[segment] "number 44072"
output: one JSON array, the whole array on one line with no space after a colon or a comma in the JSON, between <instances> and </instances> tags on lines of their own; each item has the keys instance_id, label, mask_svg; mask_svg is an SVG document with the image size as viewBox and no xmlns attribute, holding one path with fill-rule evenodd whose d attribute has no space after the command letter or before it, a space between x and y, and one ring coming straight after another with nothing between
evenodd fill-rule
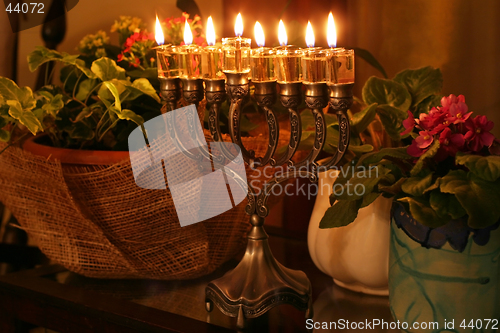
<instances>
[{"instance_id":1,"label":"number 44072","mask_svg":"<svg viewBox=\"0 0 500 333\"><path fill-rule=\"evenodd\" d=\"M461 322L460 327L466 329L466 328L477 329L486 329L490 328L495 330L499 328L498 323L499 325L499 323L498 319L483 319L471 320L467 323L465 319Z\"/></svg>"},{"instance_id":2,"label":"number 44072","mask_svg":"<svg viewBox=\"0 0 500 333\"><path fill-rule=\"evenodd\" d=\"M44 13L44 3L17 3L13 9L11 3L9 3L6 9L6 11L10 13L14 12L21 13L30 13L28 12L35 13ZM31 12L30 10L31 7Z\"/></svg>"}]
</instances>

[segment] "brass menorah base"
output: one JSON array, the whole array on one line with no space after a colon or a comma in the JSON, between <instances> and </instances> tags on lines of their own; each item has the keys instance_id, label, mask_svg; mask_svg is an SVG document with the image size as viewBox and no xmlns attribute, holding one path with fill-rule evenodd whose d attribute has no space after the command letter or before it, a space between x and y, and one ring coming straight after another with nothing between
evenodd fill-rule
<instances>
[{"instance_id":1,"label":"brass menorah base","mask_svg":"<svg viewBox=\"0 0 500 333\"><path fill-rule=\"evenodd\" d=\"M248 242L245 255L236 268L230 271L220 278L209 283L206 289L206 311L212 311L214 302L225 315L237 318L237 327L243 329L246 323L246 319L258 317L272 308L281 304L290 304L301 310L306 312L306 318L312 318L312 308L311 285L305 273L287 268L276 261L269 247L268 236L262 226L265 220L254 213L250 218L252 228L248 236Z\"/></svg>"}]
</instances>

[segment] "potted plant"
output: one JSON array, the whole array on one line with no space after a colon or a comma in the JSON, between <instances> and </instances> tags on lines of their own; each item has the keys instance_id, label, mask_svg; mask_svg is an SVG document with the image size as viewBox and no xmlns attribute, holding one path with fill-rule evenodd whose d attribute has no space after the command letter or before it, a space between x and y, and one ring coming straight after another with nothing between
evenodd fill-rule
<instances>
[{"instance_id":1,"label":"potted plant","mask_svg":"<svg viewBox=\"0 0 500 333\"><path fill-rule=\"evenodd\" d=\"M29 67L33 71L46 62L55 61L61 63L60 84L47 85L36 91L23 87L6 78L0 78L0 138L3 142L0 157L1 181L4 186L0 199L13 213L19 222L47 256L75 272L94 277L179 279L196 277L209 273L234 255L245 243L245 236L248 226L243 205L211 220L182 228L179 224L170 192L141 189L135 185L128 155L127 137L134 128L159 115L162 104L159 97L153 34L149 33L140 19L131 17L119 17L110 30L119 34L120 46L109 45L109 36L103 31L85 36L79 44L80 54L74 55L39 47L28 56ZM182 18L170 18L162 22L167 41L178 43L186 19L190 24L197 43L202 36L200 18L189 19L189 15L183 14ZM180 165L187 172L188 167Z\"/></svg>"},{"instance_id":2,"label":"potted plant","mask_svg":"<svg viewBox=\"0 0 500 333\"><path fill-rule=\"evenodd\" d=\"M448 95L436 103L436 95L426 98L427 84L438 84L432 80L417 79L416 72L406 72L405 76L398 74L393 81L371 78L363 90L364 99L379 103L389 101L408 109L406 119L393 119L396 131L392 135L400 135L402 147L386 148L363 155L352 164L349 172L340 172L333 185L333 192L330 198L331 205L320 222L320 228L335 228L347 226L353 222L361 209L381 197L393 199L390 245L389 284L391 309L396 319L408 324L403 330L414 333L425 329L411 326L413 322L438 322L435 332L445 329L462 331L473 329L492 330L491 325L479 327L483 322L476 322L476 318L500 318L500 308L498 304L499 270L500 233L498 229L500 217L500 168L499 143L490 132L494 124L484 116L472 114L462 96ZM394 85L399 81L406 87L407 92ZM410 103L404 101L409 94L412 98ZM415 105L414 100L421 102Z\"/></svg>"},{"instance_id":3,"label":"potted plant","mask_svg":"<svg viewBox=\"0 0 500 333\"><path fill-rule=\"evenodd\" d=\"M350 151L340 164L344 168L331 170L319 174L318 194L309 225L308 238L309 250L313 260L320 270L333 277L337 284L354 291L378 295L388 295L389 240L391 200L382 196L362 207L354 222L344 228L319 229L320 222L330 206L329 197L332 192L333 184L339 172L351 172L353 168L353 161L357 161L365 154L387 147L397 147L402 145L401 138L402 122L407 116L407 110L417 113L424 109L437 100L442 86L442 76L440 71L431 67L425 67L414 70L405 70L399 73L391 80L372 77L365 84L362 90L362 98L356 98L350 114L351 130L351 140ZM379 64L372 59L371 63L386 77L385 72ZM336 142L331 141L330 145L335 146Z\"/></svg>"}]
</instances>

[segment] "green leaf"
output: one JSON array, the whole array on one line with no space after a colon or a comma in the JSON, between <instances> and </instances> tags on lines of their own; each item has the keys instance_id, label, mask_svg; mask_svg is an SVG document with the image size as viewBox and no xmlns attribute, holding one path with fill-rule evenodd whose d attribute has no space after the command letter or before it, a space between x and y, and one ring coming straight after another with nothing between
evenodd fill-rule
<instances>
[{"instance_id":1,"label":"green leaf","mask_svg":"<svg viewBox=\"0 0 500 333\"><path fill-rule=\"evenodd\" d=\"M355 53L355 55L363 59L364 60L369 64L376 69L386 78L388 77L383 67L377 60L368 50L354 47L353 49Z\"/></svg>"},{"instance_id":2,"label":"green leaf","mask_svg":"<svg viewBox=\"0 0 500 333\"><path fill-rule=\"evenodd\" d=\"M393 184L391 185L386 185L378 184L378 189L380 192L384 192L392 195L396 195L400 193L402 190L402 185L406 180L408 178L403 178L405 177L401 178Z\"/></svg>"},{"instance_id":3,"label":"green leaf","mask_svg":"<svg viewBox=\"0 0 500 333\"><path fill-rule=\"evenodd\" d=\"M413 115L415 118L419 118L419 115L423 113L428 113L431 108L434 107L440 106L440 102L442 97L441 95L432 95L425 99L416 106L413 111Z\"/></svg>"},{"instance_id":4,"label":"green leaf","mask_svg":"<svg viewBox=\"0 0 500 333\"><path fill-rule=\"evenodd\" d=\"M91 66L91 70L97 77L103 81L109 81L113 79L124 80L126 79L125 71L122 67L117 66L115 61L107 57L103 57L94 61Z\"/></svg>"},{"instance_id":5,"label":"green leaf","mask_svg":"<svg viewBox=\"0 0 500 333\"><path fill-rule=\"evenodd\" d=\"M383 126L390 138L396 141L400 141L402 138L400 133L404 130L403 122L408 116L407 112L404 112L397 108L393 107L389 105L379 105L376 110L377 114L378 114Z\"/></svg>"},{"instance_id":6,"label":"green leaf","mask_svg":"<svg viewBox=\"0 0 500 333\"><path fill-rule=\"evenodd\" d=\"M117 88L112 82L108 81L104 81L103 84L104 88L105 87L110 91L113 96L115 101L114 105L120 112L121 110L121 104L120 97L120 93Z\"/></svg>"},{"instance_id":7,"label":"green leaf","mask_svg":"<svg viewBox=\"0 0 500 333\"><path fill-rule=\"evenodd\" d=\"M40 94L45 93L44 96L45 98L49 97L48 99L48 103L44 104L42 108L45 112L51 115L55 118L58 112L64 107L63 96L62 94L58 94L55 96L47 92L39 92Z\"/></svg>"},{"instance_id":8,"label":"green leaf","mask_svg":"<svg viewBox=\"0 0 500 333\"><path fill-rule=\"evenodd\" d=\"M500 180L493 182L488 182L472 173L461 170L452 170L445 176L441 178L440 190L444 193L454 194L461 205L466 210L468 217L468 225L472 228L485 228L497 222L500 218Z\"/></svg>"},{"instance_id":9,"label":"green leaf","mask_svg":"<svg viewBox=\"0 0 500 333\"><path fill-rule=\"evenodd\" d=\"M362 166L360 165L366 166L377 163L384 159L388 157L401 160L409 160L414 158L407 153L407 147L399 147L397 148L383 148L379 151L367 154L362 156L358 162L356 166Z\"/></svg>"},{"instance_id":10,"label":"green leaf","mask_svg":"<svg viewBox=\"0 0 500 333\"><path fill-rule=\"evenodd\" d=\"M91 107L84 107L80 113L79 113L75 119L76 120L72 120L73 123L79 122L86 118L90 117L93 113L93 111Z\"/></svg>"},{"instance_id":11,"label":"green leaf","mask_svg":"<svg viewBox=\"0 0 500 333\"><path fill-rule=\"evenodd\" d=\"M382 166L378 166L371 168L362 168L356 169L353 176L341 185L341 180L333 185L333 190L332 195L338 200L347 200L351 201L361 199L367 194L373 192L374 187L386 177L391 171L391 170ZM353 172L347 168L347 173L351 173ZM341 169L341 174L345 171ZM345 175L341 176L345 179Z\"/></svg>"},{"instance_id":12,"label":"green leaf","mask_svg":"<svg viewBox=\"0 0 500 333\"><path fill-rule=\"evenodd\" d=\"M8 100L7 103L9 106L9 115L13 118L17 120L29 130L33 135L37 135L38 131L42 130L42 126L40 122L31 110L23 109L22 105L16 100Z\"/></svg>"},{"instance_id":13,"label":"green leaf","mask_svg":"<svg viewBox=\"0 0 500 333\"><path fill-rule=\"evenodd\" d=\"M409 92L412 98L411 109L415 110L416 106L427 98L435 94L437 94L441 91L443 84L443 79L441 71L429 66L414 70L409 69L401 71L394 77L394 81L403 84Z\"/></svg>"},{"instance_id":14,"label":"green leaf","mask_svg":"<svg viewBox=\"0 0 500 333\"><path fill-rule=\"evenodd\" d=\"M432 178L433 174L429 173L428 175L424 177L420 177L416 176L408 178L402 185L402 187L401 187L404 192L413 196L422 196L425 190L430 186L432 182Z\"/></svg>"},{"instance_id":15,"label":"green leaf","mask_svg":"<svg viewBox=\"0 0 500 333\"><path fill-rule=\"evenodd\" d=\"M351 120L351 124L354 128L358 134L364 131L374 119L376 115L377 105L376 103L375 103L368 106L361 111L353 115L353 116Z\"/></svg>"},{"instance_id":16,"label":"green leaf","mask_svg":"<svg viewBox=\"0 0 500 333\"><path fill-rule=\"evenodd\" d=\"M144 123L144 119L142 117L131 110L127 109L123 109L121 112L117 113L119 119L132 121L138 125L140 126L141 125Z\"/></svg>"},{"instance_id":17,"label":"green leaf","mask_svg":"<svg viewBox=\"0 0 500 333\"><path fill-rule=\"evenodd\" d=\"M51 50L41 46L37 46L35 50L28 55L28 63L30 71L33 72L42 64L51 61L59 61L68 65L74 65L84 73L87 77L91 78L95 78L95 76L85 65L85 61L78 59L79 55L70 55L64 52L60 53L54 50Z\"/></svg>"},{"instance_id":18,"label":"green leaf","mask_svg":"<svg viewBox=\"0 0 500 333\"><path fill-rule=\"evenodd\" d=\"M0 129L0 141L5 142L9 142L11 137L11 133L9 131L2 129Z\"/></svg>"},{"instance_id":19,"label":"green leaf","mask_svg":"<svg viewBox=\"0 0 500 333\"><path fill-rule=\"evenodd\" d=\"M340 227L345 226L353 222L358 215L358 211L362 204L362 200L357 200L355 201L339 201L335 203L332 207L328 208L319 225L320 229Z\"/></svg>"},{"instance_id":20,"label":"green leaf","mask_svg":"<svg viewBox=\"0 0 500 333\"><path fill-rule=\"evenodd\" d=\"M421 155L410 172L411 175L414 176L418 175L424 166L425 160L434 157L439 149L440 145L439 140L434 140L430 147L425 153Z\"/></svg>"},{"instance_id":21,"label":"green leaf","mask_svg":"<svg viewBox=\"0 0 500 333\"><path fill-rule=\"evenodd\" d=\"M130 88L138 90L138 91L151 97L157 101L158 103L162 103L155 89L148 80L144 78L140 78L135 80L130 87Z\"/></svg>"},{"instance_id":22,"label":"green leaf","mask_svg":"<svg viewBox=\"0 0 500 333\"><path fill-rule=\"evenodd\" d=\"M429 201L432 208L437 214L440 218L448 218L457 219L463 217L467 213L453 194L443 193L438 190L433 190L430 194L430 199Z\"/></svg>"},{"instance_id":23,"label":"green leaf","mask_svg":"<svg viewBox=\"0 0 500 333\"><path fill-rule=\"evenodd\" d=\"M4 77L0 77L0 95L2 96L5 103L9 100L14 100L18 101L21 105L23 109L32 109L36 106L36 101L33 95L31 88L27 87L20 88L15 82L9 79Z\"/></svg>"},{"instance_id":24,"label":"green leaf","mask_svg":"<svg viewBox=\"0 0 500 333\"><path fill-rule=\"evenodd\" d=\"M392 107L397 108L405 113L406 118L406 112L411 105L411 96L405 86L392 80L382 79L372 76L367 81L362 90L362 97L366 104L370 105L374 103L381 104L386 104Z\"/></svg>"},{"instance_id":25,"label":"green leaf","mask_svg":"<svg viewBox=\"0 0 500 333\"><path fill-rule=\"evenodd\" d=\"M369 205L375 201L381 194L379 193L373 192L368 194L362 198L362 203L360 207L361 208L363 208Z\"/></svg>"},{"instance_id":26,"label":"green leaf","mask_svg":"<svg viewBox=\"0 0 500 333\"><path fill-rule=\"evenodd\" d=\"M97 84L97 80L95 79L85 79L84 81L83 79L79 85L78 90L75 96L77 100L84 101L87 97L88 95Z\"/></svg>"},{"instance_id":27,"label":"green leaf","mask_svg":"<svg viewBox=\"0 0 500 333\"><path fill-rule=\"evenodd\" d=\"M438 216L434 210L430 206L429 202L425 198L421 197L406 197L398 200L398 201L407 202L409 205L411 214L416 220L422 224L431 228L436 228L446 224L450 221L445 219Z\"/></svg>"},{"instance_id":28,"label":"green leaf","mask_svg":"<svg viewBox=\"0 0 500 333\"><path fill-rule=\"evenodd\" d=\"M487 181L493 182L497 180L500 176L500 156L493 155L489 156L485 156L465 154L459 152L456 156L456 163L462 165L466 166L470 171L483 179Z\"/></svg>"}]
</instances>

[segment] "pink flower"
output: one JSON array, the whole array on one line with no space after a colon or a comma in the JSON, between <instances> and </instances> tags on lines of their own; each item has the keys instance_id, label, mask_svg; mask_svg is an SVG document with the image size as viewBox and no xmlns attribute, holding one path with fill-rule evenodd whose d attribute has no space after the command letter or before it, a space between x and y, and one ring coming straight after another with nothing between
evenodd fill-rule
<instances>
[{"instance_id":1,"label":"pink flower","mask_svg":"<svg viewBox=\"0 0 500 333\"><path fill-rule=\"evenodd\" d=\"M446 119L451 123L456 124L465 122L470 116L472 112L467 113L468 109L468 107L465 103L461 102L457 102L459 103L453 104L451 105L449 111L450 109L450 116Z\"/></svg>"},{"instance_id":2,"label":"pink flower","mask_svg":"<svg viewBox=\"0 0 500 333\"><path fill-rule=\"evenodd\" d=\"M419 148L417 145L416 141L414 140L410 146L408 146L407 151L408 154L414 157L419 157L426 151L424 150Z\"/></svg>"},{"instance_id":3,"label":"pink flower","mask_svg":"<svg viewBox=\"0 0 500 333\"><path fill-rule=\"evenodd\" d=\"M441 103L442 107L448 109L453 104L457 104L455 103L461 102L465 103L465 98L463 95L459 95L458 97L453 94L451 94L447 97L443 97L441 100Z\"/></svg>"},{"instance_id":4,"label":"pink flower","mask_svg":"<svg viewBox=\"0 0 500 333\"><path fill-rule=\"evenodd\" d=\"M432 143L434 139L433 138L432 134L427 131L420 131L419 134L419 136L413 141L417 143L417 147L418 147L422 149L429 147Z\"/></svg>"},{"instance_id":5,"label":"pink flower","mask_svg":"<svg viewBox=\"0 0 500 333\"><path fill-rule=\"evenodd\" d=\"M465 142L464 137L462 134L453 133L451 129L448 127L441 132L439 137L440 147L438 152L436 156L436 160L440 161L444 159L449 156L455 156L458 151L463 147Z\"/></svg>"},{"instance_id":6,"label":"pink flower","mask_svg":"<svg viewBox=\"0 0 500 333\"><path fill-rule=\"evenodd\" d=\"M474 119L466 121L465 124L468 131L465 135L464 138L468 143L470 149L475 152L479 151L485 146L489 147L494 142L495 136L489 132L493 129L494 123L488 120L486 116L482 115L477 115Z\"/></svg>"},{"instance_id":7,"label":"pink flower","mask_svg":"<svg viewBox=\"0 0 500 333\"><path fill-rule=\"evenodd\" d=\"M405 129L406 130L399 134L402 136L409 134L412 131L415 126L415 120L413 115L411 111L408 110L407 112L408 114L408 118L402 122Z\"/></svg>"},{"instance_id":8,"label":"pink flower","mask_svg":"<svg viewBox=\"0 0 500 333\"><path fill-rule=\"evenodd\" d=\"M446 121L447 113L442 109L433 107L428 114L422 113L419 118L419 124L423 130L427 130L431 132L431 134L437 134L442 130L450 124Z\"/></svg>"},{"instance_id":9,"label":"pink flower","mask_svg":"<svg viewBox=\"0 0 500 333\"><path fill-rule=\"evenodd\" d=\"M421 156L427 149L432 143L434 139L432 135L432 134L427 131L420 131L418 136L407 149L407 153L412 156L417 157Z\"/></svg>"}]
</instances>

